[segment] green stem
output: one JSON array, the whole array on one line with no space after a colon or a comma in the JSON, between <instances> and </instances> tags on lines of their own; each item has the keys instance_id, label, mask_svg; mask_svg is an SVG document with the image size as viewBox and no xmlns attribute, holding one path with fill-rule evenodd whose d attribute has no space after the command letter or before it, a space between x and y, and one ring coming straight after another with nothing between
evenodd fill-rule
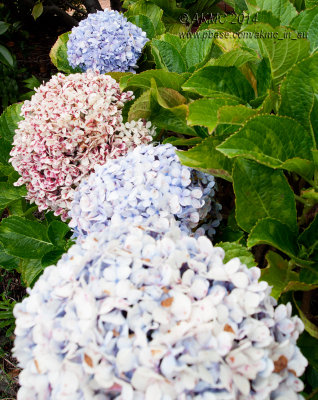
<instances>
[{"instance_id":1,"label":"green stem","mask_svg":"<svg viewBox=\"0 0 318 400\"><path fill-rule=\"evenodd\" d=\"M318 392L318 388L316 388L307 398L307 400L314 399L315 396Z\"/></svg>"},{"instance_id":2,"label":"green stem","mask_svg":"<svg viewBox=\"0 0 318 400\"><path fill-rule=\"evenodd\" d=\"M165 132L165 129L161 129L161 131L154 137L153 142L160 142L164 132Z\"/></svg>"},{"instance_id":3,"label":"green stem","mask_svg":"<svg viewBox=\"0 0 318 400\"><path fill-rule=\"evenodd\" d=\"M22 215L25 217L26 217L31 214L35 211L37 210L37 206L35 206L30 208Z\"/></svg>"},{"instance_id":4,"label":"green stem","mask_svg":"<svg viewBox=\"0 0 318 400\"><path fill-rule=\"evenodd\" d=\"M313 136L314 148L312 151L313 160L315 169L314 172L314 182L313 186L316 192L318 191L318 154L317 145L315 141L314 135L312 127L311 126L311 131Z\"/></svg>"},{"instance_id":5,"label":"green stem","mask_svg":"<svg viewBox=\"0 0 318 400\"><path fill-rule=\"evenodd\" d=\"M312 184L313 188L314 188L315 192L318 192L318 172L317 167L314 173L314 180Z\"/></svg>"},{"instance_id":6,"label":"green stem","mask_svg":"<svg viewBox=\"0 0 318 400\"><path fill-rule=\"evenodd\" d=\"M310 184L310 186L312 186L315 190L315 192L318 187L314 180L309 179L303 176L302 177L306 182Z\"/></svg>"},{"instance_id":7,"label":"green stem","mask_svg":"<svg viewBox=\"0 0 318 400\"><path fill-rule=\"evenodd\" d=\"M300 202L306 205L307 205L307 201L302 198L302 197L295 194L294 195L295 199Z\"/></svg>"}]
</instances>

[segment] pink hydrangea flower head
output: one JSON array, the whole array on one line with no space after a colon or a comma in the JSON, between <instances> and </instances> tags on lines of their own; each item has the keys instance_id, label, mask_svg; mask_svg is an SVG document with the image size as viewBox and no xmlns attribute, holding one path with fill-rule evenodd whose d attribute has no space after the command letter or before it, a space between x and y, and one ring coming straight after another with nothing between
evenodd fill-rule
<instances>
[{"instance_id":1,"label":"pink hydrangea flower head","mask_svg":"<svg viewBox=\"0 0 318 400\"><path fill-rule=\"evenodd\" d=\"M132 91L121 93L118 83L108 75L101 75L97 72L89 71L85 73L79 73L66 76L60 73L52 77L50 81L40 86L31 100L24 103L21 112L25 119L20 122L14 138L10 162L22 177L14 184L17 186L26 184L28 191L27 199L32 203L37 204L40 211L49 209L54 211L55 215L61 215L63 220L67 219L68 212L75 190L83 178L93 171L95 165L105 163L108 159L117 157L125 154L137 145L151 141L154 130L149 122L139 120L124 124L122 116L122 109L125 103L134 98Z\"/></svg>"}]
</instances>

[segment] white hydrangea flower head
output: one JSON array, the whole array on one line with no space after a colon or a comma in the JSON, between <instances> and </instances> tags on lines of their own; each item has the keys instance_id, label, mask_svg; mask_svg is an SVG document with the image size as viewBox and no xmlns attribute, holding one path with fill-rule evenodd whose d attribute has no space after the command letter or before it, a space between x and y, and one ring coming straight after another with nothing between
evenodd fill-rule
<instances>
[{"instance_id":1,"label":"white hydrangea flower head","mask_svg":"<svg viewBox=\"0 0 318 400\"><path fill-rule=\"evenodd\" d=\"M49 209L66 220L74 193L81 180L92 172L96 164L103 164L108 160L124 154L141 143L149 143L154 133L151 123L141 120L123 124L122 109L125 103L133 98L133 92L121 92L118 83L108 75L101 75L97 72L89 71L85 73L71 74L67 76L60 73L52 77L49 82L40 86L32 97L30 101L25 101L22 107L23 120L19 122L14 139L10 162L22 177L14 184L19 185L26 184L28 191L27 199L37 204L40 211Z\"/></svg>"},{"instance_id":2,"label":"white hydrangea flower head","mask_svg":"<svg viewBox=\"0 0 318 400\"><path fill-rule=\"evenodd\" d=\"M214 233L214 227L219 225L221 218L219 211L221 207L214 201L215 189L215 181L213 176L196 171L181 164L175 152L175 148L170 144L156 146L150 145L142 145L137 147L131 152L122 157L112 160L101 166L96 166L95 172L82 182L75 194L69 215L71 219L70 225L74 230L76 236L84 236L89 233L103 230L113 219L121 219L125 224L140 215L147 219L154 214L163 217L176 217L187 232L198 225L199 221L209 215Z\"/></svg>"},{"instance_id":3,"label":"white hydrangea flower head","mask_svg":"<svg viewBox=\"0 0 318 400\"><path fill-rule=\"evenodd\" d=\"M248 269L237 257L224 264L224 250L212 245L207 237L190 237L163 221L160 229L156 229L158 217L153 217L151 226L128 226L123 224L89 235L71 248L56 265L48 267L24 300L14 308L16 322L14 354L22 367L18 400L85 400L89 399L148 400L262 400L303 399L298 393L303 389L303 383L298 377L304 372L307 362L295 343L304 326L297 316L291 317L291 304L276 306L266 282L259 282L260 270L256 267Z\"/></svg>"}]
</instances>

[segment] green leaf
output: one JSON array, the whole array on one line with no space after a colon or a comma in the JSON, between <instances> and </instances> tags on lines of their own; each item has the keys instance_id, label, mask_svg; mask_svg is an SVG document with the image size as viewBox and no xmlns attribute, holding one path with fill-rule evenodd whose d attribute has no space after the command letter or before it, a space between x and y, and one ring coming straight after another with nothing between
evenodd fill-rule
<instances>
[{"instance_id":1,"label":"green leaf","mask_svg":"<svg viewBox=\"0 0 318 400\"><path fill-rule=\"evenodd\" d=\"M8 168L10 156L10 152L12 148L11 144L16 130L18 126L18 122L24 118L20 115L22 103L18 103L7 107L5 111L1 114L0 119L0 134L1 138L0 153L0 158L1 168ZM11 165L9 169L12 169ZM8 169L6 173L9 173Z\"/></svg>"},{"instance_id":2,"label":"green leaf","mask_svg":"<svg viewBox=\"0 0 318 400\"><path fill-rule=\"evenodd\" d=\"M271 11L266 10L262 10L248 16L250 17L246 24L243 25L244 28L247 24L252 23L249 21L256 21L259 23L263 23L268 24L272 27L274 28L279 26L280 24L280 19L274 15Z\"/></svg>"},{"instance_id":3,"label":"green leaf","mask_svg":"<svg viewBox=\"0 0 318 400\"><path fill-rule=\"evenodd\" d=\"M43 12L43 5L41 1L37 1L35 5L33 7L32 11L32 15L34 19L35 20L41 16Z\"/></svg>"},{"instance_id":4,"label":"green leaf","mask_svg":"<svg viewBox=\"0 0 318 400\"><path fill-rule=\"evenodd\" d=\"M26 202L24 198L20 198L17 200L15 200L10 203L7 207L10 215L19 216L23 217L26 210Z\"/></svg>"},{"instance_id":5,"label":"green leaf","mask_svg":"<svg viewBox=\"0 0 318 400\"><path fill-rule=\"evenodd\" d=\"M166 108L170 108L178 106L183 104L187 102L186 98L183 96L177 91L173 89L169 88L165 88L157 87L156 82L152 77L151 88L151 94L156 101L161 107Z\"/></svg>"},{"instance_id":6,"label":"green leaf","mask_svg":"<svg viewBox=\"0 0 318 400\"><path fill-rule=\"evenodd\" d=\"M238 68L245 64L249 62L254 62L258 60L257 54L256 53L254 54L249 51L247 51L240 49L235 49L224 53L218 58L214 60L212 65L217 66L221 66L226 67L233 66Z\"/></svg>"},{"instance_id":7,"label":"green leaf","mask_svg":"<svg viewBox=\"0 0 318 400\"><path fill-rule=\"evenodd\" d=\"M250 13L254 13L258 11L271 11L273 15L280 19L282 25L288 25L291 20L298 14L294 6L287 0L245 0Z\"/></svg>"},{"instance_id":8,"label":"green leaf","mask_svg":"<svg viewBox=\"0 0 318 400\"><path fill-rule=\"evenodd\" d=\"M223 96L225 97L205 98L194 101L189 104L188 125L200 125L208 127L210 133L215 128L218 122L218 112L219 108L225 105L234 105L238 104L238 101L230 97Z\"/></svg>"},{"instance_id":9,"label":"green leaf","mask_svg":"<svg viewBox=\"0 0 318 400\"><path fill-rule=\"evenodd\" d=\"M193 18L194 21L200 21L200 12L201 14L203 10L207 13L212 13L215 9L215 4L219 2L216 0L198 0L196 1L188 1L188 3L193 3L189 8L189 5L185 4L185 1L182 2L183 6L187 8L187 9L191 15L198 14L198 18ZM210 14L206 14L207 18Z\"/></svg>"},{"instance_id":10,"label":"green leaf","mask_svg":"<svg viewBox=\"0 0 318 400\"><path fill-rule=\"evenodd\" d=\"M79 68L73 69L69 64L67 56L67 44L69 37L70 32L66 32L59 36L57 40L53 46L50 52L50 56L52 63L56 66L58 70L68 73L82 72L83 71Z\"/></svg>"},{"instance_id":11,"label":"green leaf","mask_svg":"<svg viewBox=\"0 0 318 400\"><path fill-rule=\"evenodd\" d=\"M171 72L175 72L179 73L186 72L187 68L184 60L178 50L172 45L168 42L156 39L153 39L151 45L153 54L156 55L155 59L157 68L163 68Z\"/></svg>"},{"instance_id":12,"label":"green leaf","mask_svg":"<svg viewBox=\"0 0 318 400\"><path fill-rule=\"evenodd\" d=\"M20 115L21 111L22 103L16 103L6 108L6 110L1 114L0 119L0 136L4 139L11 143L15 134L15 131L18 127L18 122L22 120L24 118Z\"/></svg>"},{"instance_id":13,"label":"green leaf","mask_svg":"<svg viewBox=\"0 0 318 400\"><path fill-rule=\"evenodd\" d=\"M173 137L169 137L163 140L163 144L170 143L171 143L175 146L193 146L198 144L202 142L202 138L198 137L191 138L187 139L180 139L176 137L172 136Z\"/></svg>"},{"instance_id":14,"label":"green leaf","mask_svg":"<svg viewBox=\"0 0 318 400\"><path fill-rule=\"evenodd\" d=\"M6 182L0 182L0 210L1 210L7 207L10 203L23 197L27 195L27 191L25 187L24 186L20 187L15 187L10 184Z\"/></svg>"},{"instance_id":15,"label":"green leaf","mask_svg":"<svg viewBox=\"0 0 318 400\"><path fill-rule=\"evenodd\" d=\"M248 268L254 267L257 265L251 252L245 247L238 243L228 242L221 242L216 244L215 243L215 247L222 247L225 252L225 256L223 262L226 263L232 259L233 258L237 257L240 259L241 263L245 264Z\"/></svg>"},{"instance_id":16,"label":"green leaf","mask_svg":"<svg viewBox=\"0 0 318 400\"><path fill-rule=\"evenodd\" d=\"M223 106L218 109L218 123L224 124L241 125L248 119L254 116L258 113L258 111L243 105L236 105L232 106L230 105L228 106Z\"/></svg>"},{"instance_id":17,"label":"green leaf","mask_svg":"<svg viewBox=\"0 0 318 400\"><path fill-rule=\"evenodd\" d=\"M305 329L310 335L316 339L318 339L318 327L314 323L310 321L300 307L294 297L294 303L299 313L299 315L304 324Z\"/></svg>"},{"instance_id":18,"label":"green leaf","mask_svg":"<svg viewBox=\"0 0 318 400\"><path fill-rule=\"evenodd\" d=\"M109 72L105 74L110 76L118 82L118 83L123 80L127 80L134 75L133 73L129 72L119 72L115 71L113 72Z\"/></svg>"},{"instance_id":19,"label":"green leaf","mask_svg":"<svg viewBox=\"0 0 318 400\"><path fill-rule=\"evenodd\" d=\"M0 21L0 35L4 34L8 29L10 26L10 24L4 21Z\"/></svg>"},{"instance_id":20,"label":"green leaf","mask_svg":"<svg viewBox=\"0 0 318 400\"><path fill-rule=\"evenodd\" d=\"M65 252L65 250L63 249L55 249L57 250L53 250L47 253L42 257L41 264L43 268L45 268L52 265L56 265L57 263Z\"/></svg>"},{"instance_id":21,"label":"green leaf","mask_svg":"<svg viewBox=\"0 0 318 400\"><path fill-rule=\"evenodd\" d=\"M317 4L317 0L305 0L305 4L306 8L310 8L316 6Z\"/></svg>"},{"instance_id":22,"label":"green leaf","mask_svg":"<svg viewBox=\"0 0 318 400\"><path fill-rule=\"evenodd\" d=\"M165 29L163 22L161 21L163 13L162 9L156 5L148 1L140 0L135 3L135 4L131 6L125 14L126 17L129 17L133 15L138 15L140 14L146 16L151 20L153 25L155 29L155 35L159 35L163 33Z\"/></svg>"},{"instance_id":23,"label":"green leaf","mask_svg":"<svg viewBox=\"0 0 318 400\"><path fill-rule=\"evenodd\" d=\"M186 9L179 7L177 7L177 5L176 0L150 0L164 10L164 13L170 16L177 18L177 17L187 11L186 10Z\"/></svg>"},{"instance_id":24,"label":"green leaf","mask_svg":"<svg viewBox=\"0 0 318 400\"><path fill-rule=\"evenodd\" d=\"M143 93L131 106L128 113L128 121L137 120L140 118L144 118L152 121L158 128L170 130L177 132L196 135L196 133L194 129L187 126L186 121L188 110L187 106L181 107L187 100L178 92L173 89L157 87L155 81L153 80L151 89ZM159 119L164 118L163 121Z\"/></svg>"},{"instance_id":25,"label":"green leaf","mask_svg":"<svg viewBox=\"0 0 318 400\"><path fill-rule=\"evenodd\" d=\"M311 180L313 176L314 172L314 164L312 161L301 159L302 158L295 157L295 158L288 160L285 161L281 166L281 168L291 172L295 172L301 176L306 180Z\"/></svg>"},{"instance_id":26,"label":"green leaf","mask_svg":"<svg viewBox=\"0 0 318 400\"><path fill-rule=\"evenodd\" d=\"M311 361L312 360L308 359L308 366L306 369L306 378L305 378L307 381L311 386L313 390L315 390L317 396L318 390L318 369L314 368L311 363ZM314 399L314 397L311 398Z\"/></svg>"},{"instance_id":27,"label":"green leaf","mask_svg":"<svg viewBox=\"0 0 318 400\"><path fill-rule=\"evenodd\" d=\"M33 74L31 77L23 80L24 86L29 89L33 90L41 85L41 83Z\"/></svg>"},{"instance_id":28,"label":"green leaf","mask_svg":"<svg viewBox=\"0 0 318 400\"><path fill-rule=\"evenodd\" d=\"M233 1L235 4L234 8L236 13L242 13L242 11L246 11L247 9L246 0L230 0Z\"/></svg>"},{"instance_id":29,"label":"green leaf","mask_svg":"<svg viewBox=\"0 0 318 400\"><path fill-rule=\"evenodd\" d=\"M314 138L315 146L316 150L318 146L318 103L317 94L314 95L314 96L312 108L310 114L309 125L309 129L311 129L313 140Z\"/></svg>"},{"instance_id":30,"label":"green leaf","mask_svg":"<svg viewBox=\"0 0 318 400\"><path fill-rule=\"evenodd\" d=\"M180 105L178 106L167 109L162 108L151 116L151 120L154 125L160 129L170 130L171 131L188 135L197 136L196 131L191 127L187 125L188 105Z\"/></svg>"},{"instance_id":31,"label":"green leaf","mask_svg":"<svg viewBox=\"0 0 318 400\"><path fill-rule=\"evenodd\" d=\"M198 169L203 171L215 175L213 176L221 177L231 182L232 161L227 158L220 153L215 149L217 145L223 140L222 136L218 137L210 136L198 145L187 151L178 151L176 152L182 164L186 165L192 168Z\"/></svg>"},{"instance_id":32,"label":"green leaf","mask_svg":"<svg viewBox=\"0 0 318 400\"><path fill-rule=\"evenodd\" d=\"M261 32L265 35L274 34L278 36L270 38L266 37L257 39L262 56L268 59L270 64L272 77L275 85L277 86L289 70L298 62L309 55L310 44L308 40L299 38L297 38L297 33L285 29L287 28L275 28L275 32L273 32L273 28L267 24L254 24L245 28L245 31Z\"/></svg>"},{"instance_id":33,"label":"green leaf","mask_svg":"<svg viewBox=\"0 0 318 400\"><path fill-rule=\"evenodd\" d=\"M181 55L186 62L188 69L206 61L210 54L213 42L213 40L206 38L202 38L199 40L194 37L187 41L181 50Z\"/></svg>"},{"instance_id":34,"label":"green leaf","mask_svg":"<svg viewBox=\"0 0 318 400\"><path fill-rule=\"evenodd\" d=\"M194 126L194 128L196 132L196 133L199 137L203 139L208 137L209 135L208 129L206 127L200 126Z\"/></svg>"},{"instance_id":35,"label":"green leaf","mask_svg":"<svg viewBox=\"0 0 318 400\"><path fill-rule=\"evenodd\" d=\"M14 63L14 60L11 54L8 49L4 46L0 44L0 63L2 63L5 65L10 66L8 67L13 67Z\"/></svg>"},{"instance_id":36,"label":"green leaf","mask_svg":"<svg viewBox=\"0 0 318 400\"><path fill-rule=\"evenodd\" d=\"M64 248L66 240L65 241L65 236L70 230L69 226L67 224L60 221L53 221L49 224L48 231L48 236L51 242L52 242L54 246Z\"/></svg>"},{"instance_id":37,"label":"green leaf","mask_svg":"<svg viewBox=\"0 0 318 400\"><path fill-rule=\"evenodd\" d=\"M0 152L0 163L6 165L4 164L9 164L8 160L10 159L10 152L12 148L12 146L7 140L1 139Z\"/></svg>"},{"instance_id":38,"label":"green leaf","mask_svg":"<svg viewBox=\"0 0 318 400\"><path fill-rule=\"evenodd\" d=\"M139 74L137 75L127 72L129 73L123 73L123 74L123 75L119 77L120 90L121 89L123 91L126 89L127 83L130 78L134 76L139 76ZM116 74L122 74L122 73L120 73L116 72ZM117 79L116 80L118 83Z\"/></svg>"},{"instance_id":39,"label":"green leaf","mask_svg":"<svg viewBox=\"0 0 318 400\"><path fill-rule=\"evenodd\" d=\"M147 38L151 39L155 37L156 35L156 30L152 21L150 18L144 15L134 15L130 17L129 16L128 21L134 24L142 29L142 31L146 32L147 36Z\"/></svg>"},{"instance_id":40,"label":"green leaf","mask_svg":"<svg viewBox=\"0 0 318 400\"><path fill-rule=\"evenodd\" d=\"M281 105L279 109L279 114L289 116L295 119L305 127L308 131L312 133L312 138L315 143L315 148L317 148L318 139L317 132L315 137L313 127L310 118L312 110L314 111L315 95L318 91L318 53L315 54L298 63L287 75L280 88L281 96ZM313 118L314 123L317 118Z\"/></svg>"},{"instance_id":41,"label":"green leaf","mask_svg":"<svg viewBox=\"0 0 318 400\"><path fill-rule=\"evenodd\" d=\"M311 249L311 250L315 249L318 245L318 214L316 214L315 217L311 223L302 233L299 237L298 239L299 243L304 245L307 249Z\"/></svg>"},{"instance_id":42,"label":"green leaf","mask_svg":"<svg viewBox=\"0 0 318 400\"><path fill-rule=\"evenodd\" d=\"M318 47L318 6L303 11L292 20L290 26L298 32L305 32L310 43L310 48L313 53Z\"/></svg>"},{"instance_id":43,"label":"green leaf","mask_svg":"<svg viewBox=\"0 0 318 400\"><path fill-rule=\"evenodd\" d=\"M221 225L217 230L215 238L216 243L220 241L225 242L235 242L240 243L240 242L244 237L244 232L241 230L235 230L227 226L223 228Z\"/></svg>"},{"instance_id":44,"label":"green leaf","mask_svg":"<svg viewBox=\"0 0 318 400\"><path fill-rule=\"evenodd\" d=\"M13 166L12 169L10 173L9 172L7 182L13 185L20 177L19 173L13 169Z\"/></svg>"},{"instance_id":45,"label":"green leaf","mask_svg":"<svg viewBox=\"0 0 318 400\"><path fill-rule=\"evenodd\" d=\"M297 231L296 216L296 206L293 192L288 183L282 171L276 170L246 159L239 158L235 160L233 171L234 190L236 197L236 219L239 226L244 230L249 232L259 220L267 217L276 219L282 223L287 224L293 232Z\"/></svg>"},{"instance_id":46,"label":"green leaf","mask_svg":"<svg viewBox=\"0 0 318 400\"><path fill-rule=\"evenodd\" d=\"M44 269L42 265L41 264L41 260L37 259L22 259L20 265L20 270L22 277L23 282L24 282L27 287L31 287L37 279Z\"/></svg>"},{"instance_id":47,"label":"green leaf","mask_svg":"<svg viewBox=\"0 0 318 400\"><path fill-rule=\"evenodd\" d=\"M298 12L301 12L305 7L305 0L290 0L290 2L294 5Z\"/></svg>"},{"instance_id":48,"label":"green leaf","mask_svg":"<svg viewBox=\"0 0 318 400\"><path fill-rule=\"evenodd\" d=\"M276 248L288 255L290 257L296 258L299 251L296 234L285 224L282 223L276 219L272 218L265 218L258 221L256 225L252 229L247 242L249 248L261 244L267 244Z\"/></svg>"},{"instance_id":49,"label":"green leaf","mask_svg":"<svg viewBox=\"0 0 318 400\"><path fill-rule=\"evenodd\" d=\"M126 9L128 9L136 3L137 3L138 0L124 0L123 3L123 7Z\"/></svg>"},{"instance_id":50,"label":"green leaf","mask_svg":"<svg viewBox=\"0 0 318 400\"><path fill-rule=\"evenodd\" d=\"M309 199L312 204L317 203L318 203L318 192L316 192L314 188L306 188L308 189L303 189L301 192L301 197L304 199Z\"/></svg>"},{"instance_id":51,"label":"green leaf","mask_svg":"<svg viewBox=\"0 0 318 400\"><path fill-rule=\"evenodd\" d=\"M173 34L175 35L185 33L187 30L185 25L170 18L163 17L163 21L164 21L167 33Z\"/></svg>"},{"instance_id":52,"label":"green leaf","mask_svg":"<svg viewBox=\"0 0 318 400\"><path fill-rule=\"evenodd\" d=\"M235 96L248 102L250 100L254 97L254 92L250 84L243 74L235 67L228 67L208 66L196 72L186 81L182 87L186 91L190 91L205 96L212 96L216 93L227 93Z\"/></svg>"},{"instance_id":53,"label":"green leaf","mask_svg":"<svg viewBox=\"0 0 318 400\"><path fill-rule=\"evenodd\" d=\"M297 342L298 347L299 346L302 353L308 360L311 366L312 366L317 369L318 369L318 353L317 340L313 337L309 335L305 330L300 336ZM312 398L312 400L317 400L314 398Z\"/></svg>"},{"instance_id":54,"label":"green leaf","mask_svg":"<svg viewBox=\"0 0 318 400\"><path fill-rule=\"evenodd\" d=\"M47 234L47 230L44 225L38 222L27 220L21 217L13 216L5 219L1 222L0 229L0 240L2 243L6 252L11 255L23 258L32 258L37 259L42 257L47 252L53 249L53 245L50 241Z\"/></svg>"},{"instance_id":55,"label":"green leaf","mask_svg":"<svg viewBox=\"0 0 318 400\"><path fill-rule=\"evenodd\" d=\"M237 125L225 124L218 124L216 128L213 132L213 136L215 136L224 141L224 140L230 136L238 130L238 126ZM219 151L217 152L221 154Z\"/></svg>"},{"instance_id":56,"label":"green leaf","mask_svg":"<svg viewBox=\"0 0 318 400\"><path fill-rule=\"evenodd\" d=\"M292 271L289 266L287 261L278 254L270 250L266 255L267 264L266 268L262 269L261 274L261 279L267 282L272 288L271 294L275 299L279 299L285 288L290 281L299 281L298 274Z\"/></svg>"},{"instance_id":57,"label":"green leaf","mask_svg":"<svg viewBox=\"0 0 318 400\"><path fill-rule=\"evenodd\" d=\"M13 270L18 268L20 259L18 257L12 256L8 254L5 252L2 244L0 244L0 267L1 267L7 270Z\"/></svg>"},{"instance_id":58,"label":"green leaf","mask_svg":"<svg viewBox=\"0 0 318 400\"><path fill-rule=\"evenodd\" d=\"M304 268L301 268L300 273L300 280L303 282L311 284L318 284L318 262L315 262L311 265L305 265ZM311 256L312 259L316 258L314 257L316 256ZM300 250L303 251L303 248Z\"/></svg>"},{"instance_id":59,"label":"green leaf","mask_svg":"<svg viewBox=\"0 0 318 400\"><path fill-rule=\"evenodd\" d=\"M178 92L173 89L167 88L157 88L156 91L156 98L158 102L159 105L164 108L170 108L178 106L186 103L187 101L185 97L183 96Z\"/></svg>"},{"instance_id":60,"label":"green leaf","mask_svg":"<svg viewBox=\"0 0 318 400\"><path fill-rule=\"evenodd\" d=\"M149 70L133 75L128 79L122 80L121 78L120 85L121 90L128 90L139 88L146 89L150 89L151 85L151 79L155 79L157 87L169 88L173 89L177 91L181 91L181 87L184 82L188 79L189 75L188 73L183 74L179 74L158 69L159 70Z\"/></svg>"},{"instance_id":61,"label":"green leaf","mask_svg":"<svg viewBox=\"0 0 318 400\"><path fill-rule=\"evenodd\" d=\"M189 40L188 38L180 37L180 35L168 33L166 33L160 37L160 41L161 40L170 44L181 54L181 51L182 49Z\"/></svg>"},{"instance_id":62,"label":"green leaf","mask_svg":"<svg viewBox=\"0 0 318 400\"><path fill-rule=\"evenodd\" d=\"M13 167L11 165L0 163L0 174L3 178L3 176L7 177L13 173L14 171ZM1 155L1 150L0 153Z\"/></svg>"},{"instance_id":63,"label":"green leaf","mask_svg":"<svg viewBox=\"0 0 318 400\"><path fill-rule=\"evenodd\" d=\"M212 32L211 35L212 37L212 34L214 38L214 32L220 34L220 33L224 33L223 37L229 37L231 36L226 34L232 32L237 32L241 29L241 25L237 23L234 23L235 17L231 18L224 16L226 15L221 16L220 13L218 17L218 15L214 15L211 19L210 21L202 22L200 26L199 27L197 32L201 32L203 30ZM217 39L218 35L216 35ZM212 20L213 17L213 22Z\"/></svg>"},{"instance_id":64,"label":"green leaf","mask_svg":"<svg viewBox=\"0 0 318 400\"><path fill-rule=\"evenodd\" d=\"M309 291L315 289L318 285L308 284L299 281L299 276L297 272L292 271L287 261L278 254L274 252L270 251L266 254L266 258L268 265L266 268L262 269L261 280L266 280L271 287L272 285L272 290L271 294L275 299L279 299L281 294L289 291Z\"/></svg>"},{"instance_id":65,"label":"green leaf","mask_svg":"<svg viewBox=\"0 0 318 400\"><path fill-rule=\"evenodd\" d=\"M271 77L271 69L270 64L268 58L263 58L261 62L259 64L256 72L257 88L257 92L258 96L261 96L267 94L270 87L272 78Z\"/></svg>"},{"instance_id":66,"label":"green leaf","mask_svg":"<svg viewBox=\"0 0 318 400\"><path fill-rule=\"evenodd\" d=\"M153 105L153 101L150 90L145 91L137 100L136 99L130 108L128 114L128 121L137 120L141 118L148 119L149 119L151 114Z\"/></svg>"},{"instance_id":67,"label":"green leaf","mask_svg":"<svg viewBox=\"0 0 318 400\"><path fill-rule=\"evenodd\" d=\"M310 135L296 120L289 118L272 115L259 115L247 121L245 125L236 133L230 137L218 147L218 150L229 157L235 157L239 156L254 160L260 163L273 168L285 168L292 171L296 169L305 176L307 172L307 162L303 163L306 170L302 171L302 164L300 159L297 163L295 158L309 160L313 157L311 155L312 141ZM286 161L293 159L293 163L285 163Z\"/></svg>"}]
</instances>

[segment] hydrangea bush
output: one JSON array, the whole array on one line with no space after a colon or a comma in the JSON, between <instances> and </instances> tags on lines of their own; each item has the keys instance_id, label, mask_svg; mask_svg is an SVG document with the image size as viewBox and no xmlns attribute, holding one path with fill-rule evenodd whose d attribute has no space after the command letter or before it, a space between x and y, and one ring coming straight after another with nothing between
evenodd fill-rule
<instances>
[{"instance_id":1,"label":"hydrangea bush","mask_svg":"<svg viewBox=\"0 0 318 400\"><path fill-rule=\"evenodd\" d=\"M85 74L53 79L58 83L53 91L42 89L22 110L26 120L20 123L11 157L29 191L28 199L39 204L39 210L52 209L65 220L76 190L84 178L71 212L77 243L56 267L49 267L25 300L14 309L17 321L15 352L23 369L18 400L50 399L243 400L300 400L302 396L313 399L318 395L317 318L317 239L318 225L317 204L318 180L317 93L318 59L315 26L318 8L313 2L278 1L235 2L235 13L217 22L204 2L183 1L177 2L125 0L125 16L141 28L146 34L119 14L106 11L92 15L70 34L61 34L49 54L56 69L69 73L85 70ZM57 217L42 213L25 201L25 187L11 187L17 175L9 164L12 139L20 117L20 104L14 104L0 116L0 210L0 271L4 287L9 288L13 270L18 271L25 285L32 286L48 265L56 264L72 243L72 231ZM181 147L175 153L168 147L155 157L150 153L162 147L142 146L131 159L125 156L129 149L148 143L154 130L143 119L123 125L121 107L132 98L133 89L137 98L124 107L129 121L143 117L159 128L158 140ZM12 311L16 296L5 289L0 299L0 327L6 329L5 350L14 328ZM215 179L192 168L218 176L218 200L223 204L221 225L213 238L216 248L201 234L213 234L220 218L214 196ZM88 77L99 75L90 71L130 71L110 74L120 81L120 87L107 76L88 81ZM303 321L291 316L291 309L288 298ZM301 382L298 378L307 364L302 352L310 362ZM132 75L138 63L142 72ZM148 38L143 57L139 57ZM305 326L297 346L295 342Z\"/></svg>"},{"instance_id":2,"label":"hydrangea bush","mask_svg":"<svg viewBox=\"0 0 318 400\"><path fill-rule=\"evenodd\" d=\"M155 221L150 228L146 225L137 227L122 224L88 236L80 243L73 246L57 265L48 267L25 299L14 308L16 323L14 353L23 369L20 375L21 388L17 400L36 399L125 399L186 399L255 400L302 399L297 393L303 389L303 382L296 377L302 374L307 363L296 345L296 341L304 326L299 317L291 317L291 304L275 307L276 302L270 295L270 288L266 282L259 282L260 270L256 267L249 269L236 258L223 262L224 250L214 247L206 237L192 238L182 233L177 227L167 225L159 230Z\"/></svg>"},{"instance_id":3,"label":"hydrangea bush","mask_svg":"<svg viewBox=\"0 0 318 400\"><path fill-rule=\"evenodd\" d=\"M118 84L109 76L89 71L85 73L66 76L60 73L52 77L49 82L40 86L34 96L23 104L22 109L24 120L20 121L14 138L10 161L21 177L14 185L26 184L28 192L27 199L37 204L40 211L48 209L53 211L65 221L76 188L84 177L93 171L95 164L103 164L108 160L127 153L131 149L142 143L147 143L151 140L154 132L150 124L141 120L123 123L122 110L125 103L133 98L133 92L120 93Z\"/></svg>"},{"instance_id":4,"label":"hydrangea bush","mask_svg":"<svg viewBox=\"0 0 318 400\"><path fill-rule=\"evenodd\" d=\"M213 234L221 219L220 206L214 201L215 187L215 181L213 176L196 171L180 164L174 147L170 144L156 146L150 145L142 145L125 155L95 168L96 172L83 181L75 194L70 213L71 220L70 225L75 230L75 235L84 236L91 232L101 231L110 223L111 219L118 219L127 224L139 215L146 220L153 215L160 215L161 217L174 216L181 222L182 227L186 230L196 227L200 221L209 214L209 224L200 229L199 234L204 234L204 228Z\"/></svg>"},{"instance_id":5,"label":"hydrangea bush","mask_svg":"<svg viewBox=\"0 0 318 400\"><path fill-rule=\"evenodd\" d=\"M79 67L84 71L91 69L97 70L101 73L116 71L125 72L129 71L133 72L136 67L136 63L141 54L143 48L148 40L145 33L140 28L128 21L123 15L116 11L111 11L106 9L93 14L89 14L87 18L81 21L78 26L73 28L67 44L67 53L69 64L74 68Z\"/></svg>"}]
</instances>

